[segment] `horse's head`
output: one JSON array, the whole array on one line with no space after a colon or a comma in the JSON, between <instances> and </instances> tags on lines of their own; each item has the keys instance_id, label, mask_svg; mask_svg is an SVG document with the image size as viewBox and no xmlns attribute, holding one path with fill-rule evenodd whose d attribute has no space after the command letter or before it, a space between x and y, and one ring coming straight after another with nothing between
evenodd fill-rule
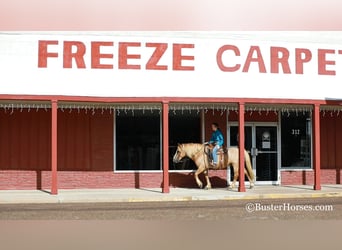
<instances>
[{"instance_id":1,"label":"horse's head","mask_svg":"<svg viewBox=\"0 0 342 250\"><path fill-rule=\"evenodd\" d=\"M184 146L184 144L178 144L177 149L173 157L173 163L177 163L181 162L182 159L187 156Z\"/></svg>"}]
</instances>

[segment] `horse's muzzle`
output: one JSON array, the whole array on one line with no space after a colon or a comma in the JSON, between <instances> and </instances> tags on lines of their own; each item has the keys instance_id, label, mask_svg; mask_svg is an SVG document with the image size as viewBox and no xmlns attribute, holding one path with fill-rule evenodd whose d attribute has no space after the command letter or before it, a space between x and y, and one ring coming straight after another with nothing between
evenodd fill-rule
<instances>
[{"instance_id":1,"label":"horse's muzzle","mask_svg":"<svg viewBox=\"0 0 342 250\"><path fill-rule=\"evenodd\" d=\"M173 158L173 163L176 164L183 162L183 157L182 159L178 159L180 158L175 155Z\"/></svg>"},{"instance_id":2,"label":"horse's muzzle","mask_svg":"<svg viewBox=\"0 0 342 250\"><path fill-rule=\"evenodd\" d=\"M173 162L175 164L182 162L180 161L182 160L176 159L174 157Z\"/></svg>"}]
</instances>

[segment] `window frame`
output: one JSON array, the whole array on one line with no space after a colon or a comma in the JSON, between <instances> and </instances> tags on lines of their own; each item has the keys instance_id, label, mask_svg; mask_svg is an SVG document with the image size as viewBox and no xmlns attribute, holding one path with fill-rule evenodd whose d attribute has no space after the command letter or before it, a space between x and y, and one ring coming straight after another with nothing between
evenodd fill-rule
<instances>
[{"instance_id":1,"label":"window frame","mask_svg":"<svg viewBox=\"0 0 342 250\"><path fill-rule=\"evenodd\" d=\"M282 162L283 158L282 154L283 150L283 142L282 133L283 129L282 116L286 114L283 112L278 112L280 113L279 117L280 131L280 145L281 149L280 156L280 170L283 171L302 171L304 170L309 171L313 171L313 135L312 116L312 112L311 110L309 111L305 111L309 113L309 117L311 122L310 131L310 166L283 166ZM291 113L295 113L297 111L290 111Z\"/></svg>"},{"instance_id":2,"label":"window frame","mask_svg":"<svg viewBox=\"0 0 342 250\"><path fill-rule=\"evenodd\" d=\"M138 172L151 173L159 173L163 171L162 166L162 149L163 143L162 132L163 134L162 127L162 122L161 107L157 106L150 107L149 105L145 104L140 104L144 106L143 107L143 108L136 106L135 106L131 109L138 110L145 110L146 108L146 112L150 112L148 111L153 110L160 113L159 114L159 148L160 152L159 159L159 169L152 170L134 169L125 170L121 170L117 168L117 148L118 150L117 141L117 110L119 109L114 109L113 116L113 172L116 173L134 173ZM120 108L119 110L123 109L124 108Z\"/></svg>"}]
</instances>

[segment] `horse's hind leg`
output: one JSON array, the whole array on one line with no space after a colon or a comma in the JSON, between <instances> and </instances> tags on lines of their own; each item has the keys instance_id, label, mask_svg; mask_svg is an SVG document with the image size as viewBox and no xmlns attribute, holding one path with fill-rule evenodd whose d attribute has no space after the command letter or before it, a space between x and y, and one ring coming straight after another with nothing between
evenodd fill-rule
<instances>
[{"instance_id":1,"label":"horse's hind leg","mask_svg":"<svg viewBox=\"0 0 342 250\"><path fill-rule=\"evenodd\" d=\"M248 179L250 183L250 188L251 190L254 186L254 181L251 177L249 173L247 168L245 168L245 172Z\"/></svg>"},{"instance_id":2,"label":"horse's hind leg","mask_svg":"<svg viewBox=\"0 0 342 250\"><path fill-rule=\"evenodd\" d=\"M206 170L205 169L204 173L207 184L205 188L206 190L207 188L207 190L212 188L208 173L210 171Z\"/></svg>"},{"instance_id":3,"label":"horse's hind leg","mask_svg":"<svg viewBox=\"0 0 342 250\"><path fill-rule=\"evenodd\" d=\"M239 175L238 170L238 166L235 164L233 164L234 174L232 184L227 188L232 189L234 189L236 184L236 182L238 178L238 173Z\"/></svg>"}]
</instances>

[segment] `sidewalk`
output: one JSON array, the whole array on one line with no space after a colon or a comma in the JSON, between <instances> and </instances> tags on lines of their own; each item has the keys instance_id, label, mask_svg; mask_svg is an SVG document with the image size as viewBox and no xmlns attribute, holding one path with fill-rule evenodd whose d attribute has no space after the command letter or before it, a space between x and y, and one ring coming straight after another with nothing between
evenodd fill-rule
<instances>
[{"instance_id":1,"label":"sidewalk","mask_svg":"<svg viewBox=\"0 0 342 250\"><path fill-rule=\"evenodd\" d=\"M239 192L236 190L229 190L225 188L220 188L208 190L199 189L175 188L170 188L170 193L165 194L161 192L161 188L133 189L85 189L59 190L58 195L51 195L48 191L40 190L0 190L0 204L51 203L75 203L98 202L132 202L165 201L182 201L205 200L223 200L246 199L266 199L289 198L305 198L328 197L342 197L342 185L323 185L321 190L315 191L312 186L302 186L257 186L252 189L246 189L246 192Z\"/></svg>"}]
</instances>

